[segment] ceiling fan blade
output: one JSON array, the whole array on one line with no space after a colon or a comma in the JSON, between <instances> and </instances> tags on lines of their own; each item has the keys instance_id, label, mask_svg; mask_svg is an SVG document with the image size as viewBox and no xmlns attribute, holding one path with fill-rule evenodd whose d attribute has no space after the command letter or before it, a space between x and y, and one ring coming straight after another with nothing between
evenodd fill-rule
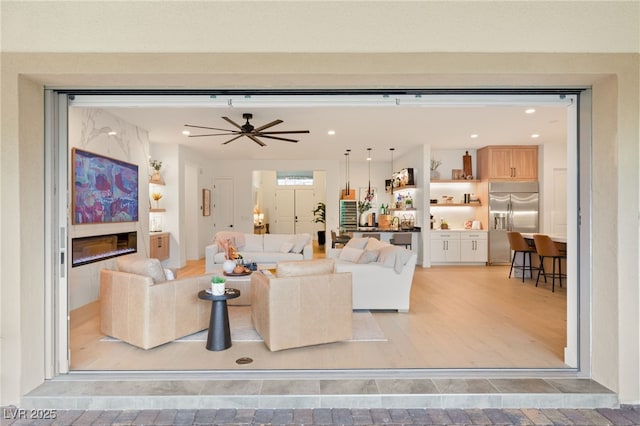
<instances>
[{"instance_id":1,"label":"ceiling fan blade","mask_svg":"<svg viewBox=\"0 0 640 426\"><path fill-rule=\"evenodd\" d=\"M241 137L245 135L243 134L241 134L237 136L223 143L224 144L222 145L227 144L235 140L240 138Z\"/></svg>"},{"instance_id":2,"label":"ceiling fan blade","mask_svg":"<svg viewBox=\"0 0 640 426\"><path fill-rule=\"evenodd\" d=\"M310 133L310 131L308 130L299 130L297 131L276 131L260 132L261 135L272 134L293 134Z\"/></svg>"},{"instance_id":3,"label":"ceiling fan blade","mask_svg":"<svg viewBox=\"0 0 640 426\"><path fill-rule=\"evenodd\" d=\"M221 131L234 132L234 130L209 127L193 125L186 124L184 125L185 127L198 128L212 130L217 130Z\"/></svg>"},{"instance_id":4,"label":"ceiling fan blade","mask_svg":"<svg viewBox=\"0 0 640 426\"><path fill-rule=\"evenodd\" d=\"M264 134L261 134L260 137L278 140L296 143L299 141L297 140L287 138L272 136Z\"/></svg>"},{"instance_id":5,"label":"ceiling fan blade","mask_svg":"<svg viewBox=\"0 0 640 426\"><path fill-rule=\"evenodd\" d=\"M191 135L187 136L191 138L194 137L199 137L218 136L225 136L232 135L240 133L235 131L230 131L229 133L225 133L209 134Z\"/></svg>"},{"instance_id":6,"label":"ceiling fan blade","mask_svg":"<svg viewBox=\"0 0 640 426\"><path fill-rule=\"evenodd\" d=\"M283 121L279 119L278 119L269 123L254 129L255 132L259 132L264 129L274 126L278 124L283 123Z\"/></svg>"},{"instance_id":7,"label":"ceiling fan blade","mask_svg":"<svg viewBox=\"0 0 640 426\"><path fill-rule=\"evenodd\" d=\"M245 135L258 144L262 147L266 146L266 144L261 141L254 136L250 134L245 134Z\"/></svg>"},{"instance_id":8,"label":"ceiling fan blade","mask_svg":"<svg viewBox=\"0 0 640 426\"><path fill-rule=\"evenodd\" d=\"M227 117L221 117L225 120L234 126L241 130L242 130L242 127L229 118Z\"/></svg>"}]
</instances>

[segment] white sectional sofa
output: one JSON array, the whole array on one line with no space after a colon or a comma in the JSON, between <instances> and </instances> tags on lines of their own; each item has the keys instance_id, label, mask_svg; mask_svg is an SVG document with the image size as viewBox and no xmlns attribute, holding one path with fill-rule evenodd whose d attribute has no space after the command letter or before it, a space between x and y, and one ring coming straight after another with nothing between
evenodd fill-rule
<instances>
[{"instance_id":1,"label":"white sectional sofa","mask_svg":"<svg viewBox=\"0 0 640 426\"><path fill-rule=\"evenodd\" d=\"M311 259L313 255L312 239L310 234L261 234L235 233L234 244L238 251L246 261L267 264L273 264L283 260L296 260ZM208 272L220 267L222 263L226 260L226 254L219 244L215 242L205 248L205 267ZM234 233L225 232L225 239Z\"/></svg>"},{"instance_id":2,"label":"white sectional sofa","mask_svg":"<svg viewBox=\"0 0 640 426\"><path fill-rule=\"evenodd\" d=\"M400 312L408 312L410 308L410 294L417 257L416 253L409 250L370 238L354 238L342 249L329 249L327 256L336 260L336 272L352 272L352 297L353 309L388 310L396 310Z\"/></svg>"}]
</instances>

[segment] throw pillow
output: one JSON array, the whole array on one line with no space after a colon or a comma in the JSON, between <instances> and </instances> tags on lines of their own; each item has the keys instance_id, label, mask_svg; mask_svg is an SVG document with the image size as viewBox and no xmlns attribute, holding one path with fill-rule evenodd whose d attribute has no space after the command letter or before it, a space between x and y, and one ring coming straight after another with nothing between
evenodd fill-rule
<instances>
[{"instance_id":1,"label":"throw pillow","mask_svg":"<svg viewBox=\"0 0 640 426\"><path fill-rule=\"evenodd\" d=\"M359 258L358 257L357 263L362 264L366 264L376 262L378 259L379 254L379 250L364 250Z\"/></svg>"},{"instance_id":2,"label":"throw pillow","mask_svg":"<svg viewBox=\"0 0 640 426\"><path fill-rule=\"evenodd\" d=\"M380 251L377 263L378 263L385 267L392 268L398 273L401 273L404 267L404 266L412 255L412 251L399 247L390 245L389 247L383 247Z\"/></svg>"},{"instance_id":3,"label":"throw pillow","mask_svg":"<svg viewBox=\"0 0 640 426\"><path fill-rule=\"evenodd\" d=\"M301 253L306 245L310 242L311 237L310 234L297 234L294 238L293 242L294 244L293 249L292 247L291 252L296 253Z\"/></svg>"},{"instance_id":4,"label":"throw pillow","mask_svg":"<svg viewBox=\"0 0 640 426\"><path fill-rule=\"evenodd\" d=\"M340 260L348 261L350 262L357 263L359 258L360 258L364 251L363 249L359 249L345 246L341 251L339 257Z\"/></svg>"},{"instance_id":5,"label":"throw pillow","mask_svg":"<svg viewBox=\"0 0 640 426\"><path fill-rule=\"evenodd\" d=\"M280 250L280 252L283 253L287 253L291 251L294 247L294 244L290 242L285 242L281 245Z\"/></svg>"},{"instance_id":6,"label":"throw pillow","mask_svg":"<svg viewBox=\"0 0 640 426\"><path fill-rule=\"evenodd\" d=\"M375 238L369 238L364 249L367 250L378 250L386 246L390 246L390 244L379 240Z\"/></svg>"},{"instance_id":7,"label":"throw pillow","mask_svg":"<svg viewBox=\"0 0 640 426\"><path fill-rule=\"evenodd\" d=\"M127 256L119 258L118 259L117 263L119 271L151 277L154 283L160 283L166 281L165 272L159 260L154 258L145 258L136 254L135 256Z\"/></svg>"},{"instance_id":8,"label":"throw pillow","mask_svg":"<svg viewBox=\"0 0 640 426\"><path fill-rule=\"evenodd\" d=\"M170 281L175 280L175 274L173 270L168 268L164 268L165 277L167 281Z\"/></svg>"},{"instance_id":9,"label":"throw pillow","mask_svg":"<svg viewBox=\"0 0 640 426\"><path fill-rule=\"evenodd\" d=\"M360 237L362 238L352 238L346 243L345 247L360 249L364 249L369 239L370 238L364 237L365 238Z\"/></svg>"}]
</instances>

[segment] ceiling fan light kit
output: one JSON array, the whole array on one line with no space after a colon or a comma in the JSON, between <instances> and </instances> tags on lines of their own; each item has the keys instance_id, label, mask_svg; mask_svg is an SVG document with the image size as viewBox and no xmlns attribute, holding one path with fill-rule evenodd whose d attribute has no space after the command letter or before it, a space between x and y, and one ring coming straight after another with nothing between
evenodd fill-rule
<instances>
[{"instance_id":1,"label":"ceiling fan light kit","mask_svg":"<svg viewBox=\"0 0 640 426\"><path fill-rule=\"evenodd\" d=\"M277 131L264 131L284 122L281 119L277 119L259 127L255 127L249 122L254 116L250 113L243 113L243 118L247 121L242 125L238 124L228 117L221 117L226 121L236 128L234 129L226 129L195 125L185 124L185 127L219 131L225 133L213 133L194 135L189 135L188 137L230 136L233 138L223 142L223 146L244 136L250 139L263 148L266 144L260 138L264 138L296 143L298 140L273 135L298 134L309 133L309 130Z\"/></svg>"}]
</instances>

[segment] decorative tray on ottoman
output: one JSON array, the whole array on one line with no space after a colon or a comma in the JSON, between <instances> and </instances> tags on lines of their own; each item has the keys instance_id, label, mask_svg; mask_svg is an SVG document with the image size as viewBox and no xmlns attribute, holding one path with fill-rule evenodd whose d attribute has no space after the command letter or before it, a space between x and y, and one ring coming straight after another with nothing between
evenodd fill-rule
<instances>
[{"instance_id":1,"label":"decorative tray on ottoman","mask_svg":"<svg viewBox=\"0 0 640 426\"><path fill-rule=\"evenodd\" d=\"M223 272L224 275L233 277L234 276L244 276L249 275L253 272L250 270L245 270L244 272L238 273L230 272L232 273Z\"/></svg>"}]
</instances>

